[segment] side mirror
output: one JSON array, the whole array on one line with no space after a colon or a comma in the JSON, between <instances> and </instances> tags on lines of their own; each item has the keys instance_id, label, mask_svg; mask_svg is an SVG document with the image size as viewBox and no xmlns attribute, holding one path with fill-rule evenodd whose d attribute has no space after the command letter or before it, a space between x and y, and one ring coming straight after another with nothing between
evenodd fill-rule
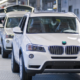
<instances>
[{"instance_id":1,"label":"side mirror","mask_svg":"<svg viewBox=\"0 0 80 80\"><path fill-rule=\"evenodd\" d=\"M2 23L1 25L0 23L0 28L4 28Z\"/></svg>"},{"instance_id":2,"label":"side mirror","mask_svg":"<svg viewBox=\"0 0 80 80\"><path fill-rule=\"evenodd\" d=\"M23 34L23 33L19 27L15 27L14 29L13 27L13 32L16 34Z\"/></svg>"}]
</instances>

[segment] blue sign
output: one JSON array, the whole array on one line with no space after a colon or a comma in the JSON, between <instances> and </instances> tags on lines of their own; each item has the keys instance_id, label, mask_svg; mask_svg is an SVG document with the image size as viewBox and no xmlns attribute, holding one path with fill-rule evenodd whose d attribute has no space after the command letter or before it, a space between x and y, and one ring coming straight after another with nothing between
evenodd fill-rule
<instances>
[{"instance_id":1,"label":"blue sign","mask_svg":"<svg viewBox=\"0 0 80 80\"><path fill-rule=\"evenodd\" d=\"M54 1L54 4L56 4L56 1Z\"/></svg>"}]
</instances>

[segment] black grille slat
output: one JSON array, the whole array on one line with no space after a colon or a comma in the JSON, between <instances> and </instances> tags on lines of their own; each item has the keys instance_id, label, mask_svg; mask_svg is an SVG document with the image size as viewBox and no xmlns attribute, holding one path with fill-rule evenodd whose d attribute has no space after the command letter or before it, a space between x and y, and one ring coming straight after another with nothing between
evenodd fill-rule
<instances>
[{"instance_id":1,"label":"black grille slat","mask_svg":"<svg viewBox=\"0 0 80 80\"><path fill-rule=\"evenodd\" d=\"M75 54L78 54L80 50L80 47L79 46L66 46L63 48L63 46L51 46L49 47L49 50L51 54L54 54L54 55L60 55L63 54L63 52L65 52L66 54L68 54L68 55L75 55ZM64 51L64 50L66 50Z\"/></svg>"},{"instance_id":2,"label":"black grille slat","mask_svg":"<svg viewBox=\"0 0 80 80\"><path fill-rule=\"evenodd\" d=\"M65 49L65 53L69 55L75 54L79 54L78 53L80 50L79 46L67 46Z\"/></svg>"},{"instance_id":3,"label":"black grille slat","mask_svg":"<svg viewBox=\"0 0 80 80\"><path fill-rule=\"evenodd\" d=\"M64 51L62 46L51 46L50 45L49 50L51 54L59 55L63 54L63 50Z\"/></svg>"}]
</instances>

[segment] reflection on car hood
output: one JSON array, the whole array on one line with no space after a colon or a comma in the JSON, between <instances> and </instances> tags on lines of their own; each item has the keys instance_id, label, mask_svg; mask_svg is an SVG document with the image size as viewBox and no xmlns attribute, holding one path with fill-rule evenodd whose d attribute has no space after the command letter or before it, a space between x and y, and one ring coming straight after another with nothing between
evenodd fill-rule
<instances>
[{"instance_id":1,"label":"reflection on car hood","mask_svg":"<svg viewBox=\"0 0 80 80\"><path fill-rule=\"evenodd\" d=\"M27 34L27 36L31 42L31 43L36 44L49 46L50 45L62 45L62 41L66 41L67 44L65 45L79 45L79 37L78 39L79 34L67 34L61 33L63 34Z\"/></svg>"}]
</instances>

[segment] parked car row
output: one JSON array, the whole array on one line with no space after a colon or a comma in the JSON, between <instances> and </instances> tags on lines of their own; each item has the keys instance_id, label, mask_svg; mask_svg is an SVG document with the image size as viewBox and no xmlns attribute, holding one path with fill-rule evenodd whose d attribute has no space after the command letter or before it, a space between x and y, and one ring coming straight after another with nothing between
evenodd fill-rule
<instances>
[{"instance_id":1,"label":"parked car row","mask_svg":"<svg viewBox=\"0 0 80 80\"><path fill-rule=\"evenodd\" d=\"M9 7L9 13L7 9L7 11L5 19L3 24L4 28L0 33L1 33L1 42L2 44L1 49L1 53L3 58L7 58L9 53L11 52L11 66L12 72L20 72L20 80L32 80L32 76L33 76L39 73L48 72L46 73L53 72L80 72L80 23L77 17L77 16L72 13L62 13L44 12L33 12L33 8L32 7L32 11L19 11L15 12L16 7L15 9L12 8L10 8L14 10L12 10L11 11ZM17 9L19 9L18 6Z\"/></svg>"},{"instance_id":2,"label":"parked car row","mask_svg":"<svg viewBox=\"0 0 80 80\"><path fill-rule=\"evenodd\" d=\"M12 49L12 43L14 35L13 30L14 27L18 26L21 19L24 15L25 14L27 13L25 12L17 11L19 12L11 12L7 13L5 18L3 26L4 26L4 29L1 33L1 45L2 43L1 52L3 58L7 58L9 53L11 53Z\"/></svg>"},{"instance_id":3,"label":"parked car row","mask_svg":"<svg viewBox=\"0 0 80 80\"><path fill-rule=\"evenodd\" d=\"M8 56L8 54L10 54L12 50L12 41L14 36L13 29L14 27L18 26L21 20L21 19L24 15L25 14L29 11L29 12L33 12L34 8L29 6L16 5L10 6L9 6L5 8L4 7L4 12L6 13L2 13L5 14L6 15L2 15L6 18L4 19L1 19L1 24L2 23L4 24L2 25L0 25L1 29L0 33L1 35L1 53L3 58L7 58ZM2 20L4 20L4 21L3 23ZM0 14L1 16L2 12L1 14ZM3 29L2 27L3 26Z\"/></svg>"}]
</instances>

